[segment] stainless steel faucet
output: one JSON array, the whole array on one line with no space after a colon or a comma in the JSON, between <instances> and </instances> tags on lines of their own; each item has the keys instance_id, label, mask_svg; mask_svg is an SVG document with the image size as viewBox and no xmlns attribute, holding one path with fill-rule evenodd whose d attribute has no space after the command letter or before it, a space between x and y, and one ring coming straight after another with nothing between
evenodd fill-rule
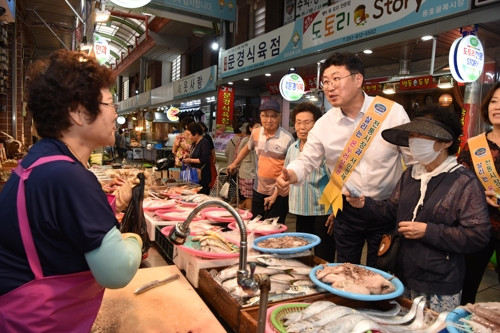
<instances>
[{"instance_id":1,"label":"stainless steel faucet","mask_svg":"<svg viewBox=\"0 0 500 333\"><path fill-rule=\"evenodd\" d=\"M204 208L208 206L219 206L226 209L235 218L240 230L239 268L237 272L237 280L242 289L247 292L260 290L260 296L257 333L264 333L265 329L268 300L268 295L271 287L271 283L269 277L263 274L254 275L255 263L252 263L250 273L247 269L247 236L246 227L241 217L234 208L225 202L217 200L211 200L203 202L199 205L191 212L183 223L178 223L169 234L169 238L173 244L180 245L184 244L190 232L189 226L195 216Z\"/></svg>"}]
</instances>

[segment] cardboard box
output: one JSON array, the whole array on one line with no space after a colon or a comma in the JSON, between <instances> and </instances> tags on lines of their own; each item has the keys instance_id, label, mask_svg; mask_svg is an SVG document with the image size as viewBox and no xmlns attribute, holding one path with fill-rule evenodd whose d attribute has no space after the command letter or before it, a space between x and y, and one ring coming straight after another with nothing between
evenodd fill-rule
<instances>
[{"instance_id":1,"label":"cardboard box","mask_svg":"<svg viewBox=\"0 0 500 333\"><path fill-rule=\"evenodd\" d=\"M204 300L209 303L214 310L214 312L219 314L226 323L236 332L243 332L240 330L241 320L241 316L243 311L257 310L258 314L258 306L244 308L225 290L213 279L208 270L202 269L199 273L198 294L201 295ZM294 257L297 259L313 267L327 262L316 256L309 255L304 257ZM292 299L286 300L290 302L303 302L300 300L306 297L298 297ZM226 267L218 267L217 270L220 270ZM256 332L256 325L255 327L252 332ZM277 304L271 302L268 304ZM247 326L252 324L246 323ZM323 294L315 294L319 296Z\"/></svg>"}]
</instances>

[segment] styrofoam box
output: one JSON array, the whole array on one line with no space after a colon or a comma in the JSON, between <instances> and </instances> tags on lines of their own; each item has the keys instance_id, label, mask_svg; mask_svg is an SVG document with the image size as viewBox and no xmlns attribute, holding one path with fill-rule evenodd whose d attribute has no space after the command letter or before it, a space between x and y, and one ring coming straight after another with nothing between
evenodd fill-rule
<instances>
[{"instance_id":1,"label":"styrofoam box","mask_svg":"<svg viewBox=\"0 0 500 333\"><path fill-rule=\"evenodd\" d=\"M155 228L157 225L162 226L175 225L180 222L170 221L155 221L152 216L153 216L154 212L144 212L146 222L147 226L147 231L149 235L151 241L155 241Z\"/></svg>"}]
</instances>

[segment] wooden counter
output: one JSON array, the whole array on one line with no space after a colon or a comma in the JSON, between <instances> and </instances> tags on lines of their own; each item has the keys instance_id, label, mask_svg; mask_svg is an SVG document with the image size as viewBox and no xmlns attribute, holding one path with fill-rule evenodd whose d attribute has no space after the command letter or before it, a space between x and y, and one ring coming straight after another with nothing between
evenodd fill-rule
<instances>
[{"instance_id":1,"label":"wooden counter","mask_svg":"<svg viewBox=\"0 0 500 333\"><path fill-rule=\"evenodd\" d=\"M91 331L93 333L123 333L127 332L156 333L166 332L187 333L209 332L214 333L227 333L225 330L190 284L175 265L159 267L139 269L132 281L124 288L116 290L106 289L102 305ZM135 290L140 286L153 280L161 280L178 273L180 278L169 283L162 285L138 295L133 294Z\"/></svg>"}]
</instances>

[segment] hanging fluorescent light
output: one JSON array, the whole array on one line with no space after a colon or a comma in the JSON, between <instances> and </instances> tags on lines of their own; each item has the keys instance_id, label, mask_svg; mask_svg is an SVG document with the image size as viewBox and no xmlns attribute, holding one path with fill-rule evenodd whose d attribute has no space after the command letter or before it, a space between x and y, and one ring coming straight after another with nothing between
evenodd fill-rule
<instances>
[{"instance_id":1,"label":"hanging fluorescent light","mask_svg":"<svg viewBox=\"0 0 500 333\"><path fill-rule=\"evenodd\" d=\"M383 87L383 93L386 94L395 94L396 92L395 83L385 83Z\"/></svg>"},{"instance_id":2,"label":"hanging fluorescent light","mask_svg":"<svg viewBox=\"0 0 500 333\"><path fill-rule=\"evenodd\" d=\"M425 41L429 40L433 38L433 36L428 35L426 36L421 37L422 40Z\"/></svg>"},{"instance_id":3,"label":"hanging fluorescent light","mask_svg":"<svg viewBox=\"0 0 500 333\"><path fill-rule=\"evenodd\" d=\"M371 54L374 52L371 50L367 49L363 51L365 54Z\"/></svg>"},{"instance_id":4,"label":"hanging fluorescent light","mask_svg":"<svg viewBox=\"0 0 500 333\"><path fill-rule=\"evenodd\" d=\"M445 76L441 76L438 80L438 82L437 86L442 89L448 89L453 87L453 78L446 75Z\"/></svg>"}]
</instances>

